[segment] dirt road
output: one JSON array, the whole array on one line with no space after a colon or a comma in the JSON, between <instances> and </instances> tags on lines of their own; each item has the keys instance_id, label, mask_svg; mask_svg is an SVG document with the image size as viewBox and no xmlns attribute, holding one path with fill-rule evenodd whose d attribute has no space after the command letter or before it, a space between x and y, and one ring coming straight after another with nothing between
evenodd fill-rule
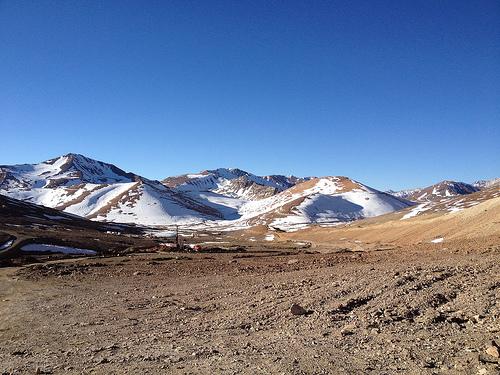
<instances>
[{"instance_id":1,"label":"dirt road","mask_svg":"<svg viewBox=\"0 0 500 375\"><path fill-rule=\"evenodd\" d=\"M498 359L494 355L492 340L500 344L500 251L498 247L475 249L464 246L459 249L436 246L361 253L300 253L288 255L267 253L238 254L140 254L126 257L74 260L17 268L0 268L0 373L35 373L156 374L163 373L198 374L498 374ZM307 315L293 315L289 309L294 302L309 311Z\"/></svg>"}]
</instances>

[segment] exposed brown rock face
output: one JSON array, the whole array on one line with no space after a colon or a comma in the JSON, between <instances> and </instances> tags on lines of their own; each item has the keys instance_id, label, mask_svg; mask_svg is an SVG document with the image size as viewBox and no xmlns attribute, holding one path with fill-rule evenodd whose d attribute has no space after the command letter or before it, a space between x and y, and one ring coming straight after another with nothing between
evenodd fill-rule
<instances>
[{"instance_id":1,"label":"exposed brown rock face","mask_svg":"<svg viewBox=\"0 0 500 375\"><path fill-rule=\"evenodd\" d=\"M177 176L165 178L165 179L161 181L165 186L172 188L174 188L191 180L190 179L187 175L183 175L181 176Z\"/></svg>"},{"instance_id":2,"label":"exposed brown rock face","mask_svg":"<svg viewBox=\"0 0 500 375\"><path fill-rule=\"evenodd\" d=\"M244 176L240 177L232 180L222 188L217 189L216 192L232 196L239 197L241 196L251 200L257 200L269 197L274 195L281 191L277 188L258 184L255 182L250 180Z\"/></svg>"}]
</instances>

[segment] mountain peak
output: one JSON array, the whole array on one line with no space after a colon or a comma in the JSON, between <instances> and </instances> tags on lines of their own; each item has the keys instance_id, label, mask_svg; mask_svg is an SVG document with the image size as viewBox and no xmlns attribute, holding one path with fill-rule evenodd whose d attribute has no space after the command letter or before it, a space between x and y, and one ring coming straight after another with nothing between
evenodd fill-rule
<instances>
[{"instance_id":1,"label":"mountain peak","mask_svg":"<svg viewBox=\"0 0 500 375\"><path fill-rule=\"evenodd\" d=\"M6 166L2 167L4 177L2 181L3 185L12 187L35 188L46 187L53 188L59 186L71 186L83 183L102 184L107 184L129 182L137 181L137 176L131 173L128 173L113 165L92 159L83 155L74 153L69 153L37 164L30 164Z\"/></svg>"},{"instance_id":2,"label":"mountain peak","mask_svg":"<svg viewBox=\"0 0 500 375\"><path fill-rule=\"evenodd\" d=\"M62 160L79 161L83 161L93 163L100 163L110 165L109 163L106 163L95 159L85 155L77 153L70 153L72 152L62 155L56 157L45 161L44 163L51 164L53 164L55 161Z\"/></svg>"},{"instance_id":3,"label":"mountain peak","mask_svg":"<svg viewBox=\"0 0 500 375\"><path fill-rule=\"evenodd\" d=\"M69 153L62 156L65 157L70 157L77 158L92 159L82 154L74 153Z\"/></svg>"}]
</instances>

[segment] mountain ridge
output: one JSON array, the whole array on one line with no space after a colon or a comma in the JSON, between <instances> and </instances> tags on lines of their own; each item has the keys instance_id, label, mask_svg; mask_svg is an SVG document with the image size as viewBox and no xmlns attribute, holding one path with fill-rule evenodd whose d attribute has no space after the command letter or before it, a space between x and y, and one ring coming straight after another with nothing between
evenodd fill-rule
<instances>
[{"instance_id":1,"label":"mountain ridge","mask_svg":"<svg viewBox=\"0 0 500 375\"><path fill-rule=\"evenodd\" d=\"M157 181L148 179L130 172L126 172L112 164L99 161L77 154L67 154L36 164L25 164L9 166L0 166L0 192L11 197L58 209L84 217L104 221L136 222L149 225L158 225L181 221L190 221L216 219L220 217L219 213L209 207L202 207L199 203L182 196Z\"/></svg>"},{"instance_id":2,"label":"mountain ridge","mask_svg":"<svg viewBox=\"0 0 500 375\"><path fill-rule=\"evenodd\" d=\"M385 191L388 193L395 196L411 200L415 202L434 201L446 198L470 194L491 187L500 186L500 178L496 178L489 180L479 180L472 183L450 180L443 180L428 187L408 189L397 191L391 190Z\"/></svg>"},{"instance_id":3,"label":"mountain ridge","mask_svg":"<svg viewBox=\"0 0 500 375\"><path fill-rule=\"evenodd\" d=\"M381 192L345 176L302 177L279 175L259 176L238 168L220 168L165 178L161 181L148 179L138 174L126 171L112 164L92 159L80 154L69 153L37 164L0 165L0 194L54 208L90 219L100 221L135 223L146 225L204 225L227 228L267 225L286 230L314 224L331 225L383 214L407 208L417 203L427 201L433 197L437 200L478 191L480 187L452 181L444 181L426 188L403 192ZM427 200L418 200L424 193ZM486 186L488 182L477 182Z\"/></svg>"}]
</instances>

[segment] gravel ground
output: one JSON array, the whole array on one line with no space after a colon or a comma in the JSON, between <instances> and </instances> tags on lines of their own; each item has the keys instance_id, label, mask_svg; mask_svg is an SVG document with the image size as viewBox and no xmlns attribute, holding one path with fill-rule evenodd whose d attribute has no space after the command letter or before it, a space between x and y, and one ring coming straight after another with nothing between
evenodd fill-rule
<instances>
[{"instance_id":1,"label":"gravel ground","mask_svg":"<svg viewBox=\"0 0 500 375\"><path fill-rule=\"evenodd\" d=\"M140 254L124 257L59 261L17 268L0 268L0 373L9 373L186 374L444 374L499 374L498 347L500 343L500 251L498 247L473 249L464 244L458 248L426 247L356 253L288 253L270 252L239 254Z\"/></svg>"}]
</instances>

